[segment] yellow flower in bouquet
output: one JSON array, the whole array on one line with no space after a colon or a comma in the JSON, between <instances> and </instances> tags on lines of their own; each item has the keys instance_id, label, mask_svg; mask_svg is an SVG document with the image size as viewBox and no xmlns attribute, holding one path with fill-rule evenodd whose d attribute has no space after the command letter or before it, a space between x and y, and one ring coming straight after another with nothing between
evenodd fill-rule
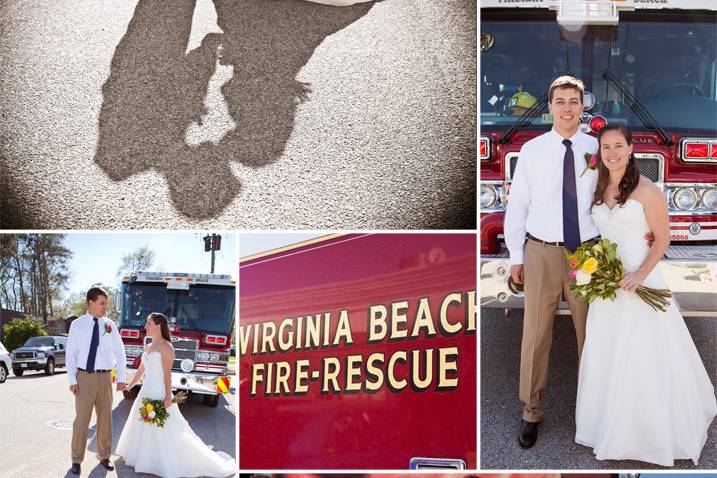
<instances>
[{"instance_id":1,"label":"yellow flower in bouquet","mask_svg":"<svg viewBox=\"0 0 717 478\"><path fill-rule=\"evenodd\" d=\"M589 274L593 274L598 268L598 260L593 257L589 257L582 265L581 270Z\"/></svg>"}]
</instances>

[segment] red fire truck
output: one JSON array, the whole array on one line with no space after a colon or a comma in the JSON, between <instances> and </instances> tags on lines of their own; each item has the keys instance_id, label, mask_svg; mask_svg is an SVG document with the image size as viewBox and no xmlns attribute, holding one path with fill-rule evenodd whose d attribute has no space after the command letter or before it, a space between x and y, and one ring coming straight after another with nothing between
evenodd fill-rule
<instances>
[{"instance_id":1,"label":"red fire truck","mask_svg":"<svg viewBox=\"0 0 717 478\"><path fill-rule=\"evenodd\" d=\"M238 342L240 361L240 468L244 470L289 469L353 469L476 468L477 424L476 399L477 376L476 357L476 234L340 234L322 237L245 258L240 263L240 321Z\"/></svg>"},{"instance_id":2,"label":"red fire truck","mask_svg":"<svg viewBox=\"0 0 717 478\"><path fill-rule=\"evenodd\" d=\"M144 328L147 316L153 312L160 312L168 317L176 356L172 369L172 389L202 395L205 405L216 407L219 401L218 381L229 377L228 366L230 342L235 320L235 281L227 275L150 272L132 272L122 280L121 289L118 295L121 337L125 345L128 369L139 368L140 358L149 339ZM125 398L134 400L140 388L124 391Z\"/></svg>"},{"instance_id":3,"label":"red fire truck","mask_svg":"<svg viewBox=\"0 0 717 478\"><path fill-rule=\"evenodd\" d=\"M593 134L608 122L624 124L633 132L635 157L642 174L663 188L669 211L672 243L664 259L682 270L714 282L714 267L717 255L717 1L693 0L482 0L481 5L480 71L481 253L481 307L522 308L522 294L510 281L508 256L503 239L503 218L512 176L522 144L552 128L552 120L547 110L547 89L553 79L568 73L581 79L586 87L581 129ZM683 312L707 313L698 302L676 293Z\"/></svg>"}]
</instances>

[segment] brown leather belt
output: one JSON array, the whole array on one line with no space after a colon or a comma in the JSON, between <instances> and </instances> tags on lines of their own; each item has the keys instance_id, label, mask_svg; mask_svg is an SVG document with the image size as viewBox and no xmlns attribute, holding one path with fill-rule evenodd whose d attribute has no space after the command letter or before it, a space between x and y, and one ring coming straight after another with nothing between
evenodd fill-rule
<instances>
[{"instance_id":1,"label":"brown leather belt","mask_svg":"<svg viewBox=\"0 0 717 478\"><path fill-rule=\"evenodd\" d=\"M540 239L533 236L529 233L526 234L527 239L539 243L543 245L547 245L559 247L564 247L564 242L558 242L560 241L553 242L545 241ZM599 241L599 236L594 237L582 243L590 243Z\"/></svg>"},{"instance_id":2,"label":"brown leather belt","mask_svg":"<svg viewBox=\"0 0 717 478\"><path fill-rule=\"evenodd\" d=\"M527 233L527 239L541 244L544 245L549 245L559 247L565 246L563 242L551 242L542 240L533 236L529 233Z\"/></svg>"}]
</instances>

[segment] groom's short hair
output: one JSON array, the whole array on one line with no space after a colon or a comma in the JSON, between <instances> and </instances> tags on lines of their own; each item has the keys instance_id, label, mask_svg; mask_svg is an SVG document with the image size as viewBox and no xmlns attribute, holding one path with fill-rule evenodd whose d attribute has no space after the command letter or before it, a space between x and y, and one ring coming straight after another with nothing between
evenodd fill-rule
<instances>
[{"instance_id":1,"label":"groom's short hair","mask_svg":"<svg viewBox=\"0 0 717 478\"><path fill-rule=\"evenodd\" d=\"M105 298L109 298L108 294L103 288L97 287L93 287L89 289L87 293L86 298L87 304L91 301L95 301L97 300L99 296L104 296Z\"/></svg>"},{"instance_id":2,"label":"groom's short hair","mask_svg":"<svg viewBox=\"0 0 717 478\"><path fill-rule=\"evenodd\" d=\"M584 89L584 85L582 81L572 76L566 75L557 78L553 81L549 88L548 97L549 102L552 102L553 97L553 93L555 89L575 89L578 91L581 103L583 102Z\"/></svg>"}]
</instances>

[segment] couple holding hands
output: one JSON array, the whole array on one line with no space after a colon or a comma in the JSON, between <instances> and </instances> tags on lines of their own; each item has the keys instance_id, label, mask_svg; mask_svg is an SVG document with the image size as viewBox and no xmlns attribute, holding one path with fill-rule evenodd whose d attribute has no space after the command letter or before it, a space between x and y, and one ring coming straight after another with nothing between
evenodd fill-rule
<instances>
[{"instance_id":1,"label":"couple holding hands","mask_svg":"<svg viewBox=\"0 0 717 478\"><path fill-rule=\"evenodd\" d=\"M142 381L142 387L131 409L118 441L116 453L138 472L151 473L164 477L235 476L235 460L225 453L212 451L192 430L176 404L172 402L171 369L175 357L167 317L159 313L148 314L145 329L152 342L145 346L140 365L130 382L126 384L126 358L124 346L115 322L104 317L108 294L102 288L92 287L87 294L88 313L71 322L67 347L67 367L70 391L74 394L76 415L73 426L71 453L72 462L71 473L79 475L87 444L88 430L93 408L97 415L96 434L97 451L101 466L110 471L115 467L109 460L112 453L112 412L113 408L112 369L116 370L117 392L130 389ZM168 414L163 427L144 421L138 412L145 398L163 401Z\"/></svg>"}]
</instances>

